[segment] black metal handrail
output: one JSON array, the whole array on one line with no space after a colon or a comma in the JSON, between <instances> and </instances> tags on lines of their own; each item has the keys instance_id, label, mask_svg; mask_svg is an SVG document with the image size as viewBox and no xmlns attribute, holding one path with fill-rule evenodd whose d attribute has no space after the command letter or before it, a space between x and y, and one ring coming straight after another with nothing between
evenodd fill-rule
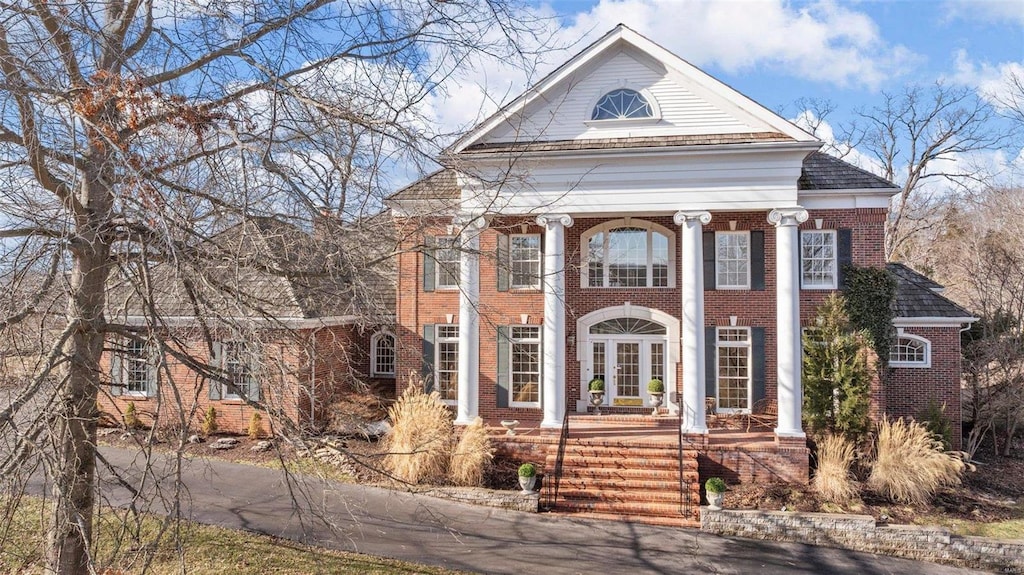
<instances>
[{"instance_id":1,"label":"black metal handrail","mask_svg":"<svg viewBox=\"0 0 1024 575\"><path fill-rule=\"evenodd\" d=\"M683 417L683 408L681 398L678 402L679 406L677 413L677 423L676 428L678 436L678 470L679 492L679 511L681 516L689 517L691 505L689 497L687 497L687 493L684 489L685 486L683 458L683 433L682 429Z\"/></svg>"},{"instance_id":2,"label":"black metal handrail","mask_svg":"<svg viewBox=\"0 0 1024 575\"><path fill-rule=\"evenodd\" d=\"M560 481L562 475L564 458L566 445L569 433L569 409L567 404L564 414L553 475L552 481L546 482L549 485L547 490L551 495L546 506L550 510L556 507Z\"/></svg>"}]
</instances>

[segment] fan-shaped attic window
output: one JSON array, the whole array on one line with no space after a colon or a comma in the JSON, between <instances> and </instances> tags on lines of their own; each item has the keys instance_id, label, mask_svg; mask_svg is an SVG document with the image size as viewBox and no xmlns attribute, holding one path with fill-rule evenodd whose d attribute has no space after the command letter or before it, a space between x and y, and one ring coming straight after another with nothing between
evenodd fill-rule
<instances>
[{"instance_id":1,"label":"fan-shaped attic window","mask_svg":"<svg viewBox=\"0 0 1024 575\"><path fill-rule=\"evenodd\" d=\"M652 106L642 94L634 90L626 88L621 88L609 92L599 99L592 112L591 120L641 119L654 117L654 110Z\"/></svg>"}]
</instances>

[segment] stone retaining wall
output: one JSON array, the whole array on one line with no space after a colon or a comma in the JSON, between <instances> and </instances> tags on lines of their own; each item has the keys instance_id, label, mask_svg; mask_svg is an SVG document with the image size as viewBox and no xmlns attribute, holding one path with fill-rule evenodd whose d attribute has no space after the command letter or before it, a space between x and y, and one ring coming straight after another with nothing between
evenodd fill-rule
<instances>
[{"instance_id":1,"label":"stone retaining wall","mask_svg":"<svg viewBox=\"0 0 1024 575\"><path fill-rule=\"evenodd\" d=\"M422 493L435 497L470 504L536 513L539 509L539 492L533 492L525 494L519 491L494 490L482 488L447 487L428 489Z\"/></svg>"},{"instance_id":2,"label":"stone retaining wall","mask_svg":"<svg viewBox=\"0 0 1024 575\"><path fill-rule=\"evenodd\" d=\"M701 530L717 534L775 541L787 541L842 548L1006 573L1024 573L1024 541L957 536L943 528L902 525L878 525L872 517L863 515L735 510L714 511L702 506L701 511Z\"/></svg>"}]
</instances>

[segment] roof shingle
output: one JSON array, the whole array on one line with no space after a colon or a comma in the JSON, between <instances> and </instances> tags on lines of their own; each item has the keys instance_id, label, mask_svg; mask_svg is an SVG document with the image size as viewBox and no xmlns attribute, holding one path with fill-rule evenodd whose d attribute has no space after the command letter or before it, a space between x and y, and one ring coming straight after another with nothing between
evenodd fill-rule
<instances>
[{"instance_id":1,"label":"roof shingle","mask_svg":"<svg viewBox=\"0 0 1024 575\"><path fill-rule=\"evenodd\" d=\"M970 318L974 315L935 291L943 286L900 263L889 263L886 268L896 277L897 287L895 318Z\"/></svg>"}]
</instances>

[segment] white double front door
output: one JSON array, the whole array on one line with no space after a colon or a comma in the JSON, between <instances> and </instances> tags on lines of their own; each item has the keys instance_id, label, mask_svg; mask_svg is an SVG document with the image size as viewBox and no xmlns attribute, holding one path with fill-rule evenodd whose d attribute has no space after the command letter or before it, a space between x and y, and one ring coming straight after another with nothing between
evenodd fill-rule
<instances>
[{"instance_id":1,"label":"white double front door","mask_svg":"<svg viewBox=\"0 0 1024 575\"><path fill-rule=\"evenodd\" d=\"M665 380L665 357L666 343L663 337L610 336L605 338L591 338L591 366L594 378L605 380L607 405L627 407L640 407L648 404L647 383L652 379Z\"/></svg>"}]
</instances>

